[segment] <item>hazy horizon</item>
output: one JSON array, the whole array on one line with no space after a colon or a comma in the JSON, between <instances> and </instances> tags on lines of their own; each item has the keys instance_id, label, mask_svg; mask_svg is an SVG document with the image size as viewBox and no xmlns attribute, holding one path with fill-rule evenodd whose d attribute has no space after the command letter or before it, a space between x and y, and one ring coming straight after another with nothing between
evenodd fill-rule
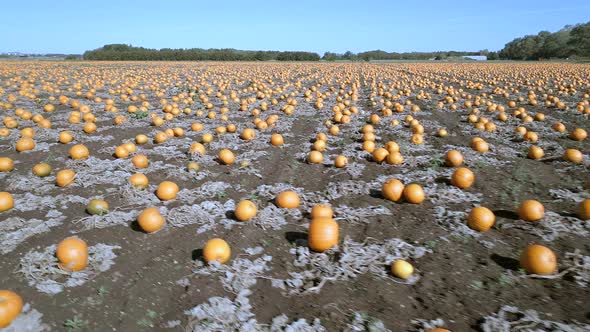
<instances>
[{"instance_id":1,"label":"hazy horizon","mask_svg":"<svg viewBox=\"0 0 590 332\"><path fill-rule=\"evenodd\" d=\"M557 7L553 1L533 1L481 3L476 1L456 1L452 3L425 1L418 6L414 3L368 1L363 3L349 1L325 2L300 1L296 3L275 4L258 1L243 3L234 1L202 4L195 2L117 2L109 0L100 3L100 8L89 8L84 3L65 1L55 4L38 1L23 3L11 2L4 5L5 18L0 24L1 31L11 31L4 36L0 52L81 54L85 51L98 48L106 44L128 44L149 48L230 48L244 50L308 51L322 54L327 51L341 53L346 51L359 52L379 49L390 52L477 51L484 49L497 51L514 38L545 30L554 32L566 25L587 22L590 5L585 1L562 2Z\"/></svg>"}]
</instances>

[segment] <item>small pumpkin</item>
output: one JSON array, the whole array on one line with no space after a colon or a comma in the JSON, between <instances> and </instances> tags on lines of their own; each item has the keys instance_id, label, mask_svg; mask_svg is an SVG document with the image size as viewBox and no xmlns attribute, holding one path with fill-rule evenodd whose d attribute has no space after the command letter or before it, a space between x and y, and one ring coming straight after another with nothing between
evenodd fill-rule
<instances>
[{"instance_id":1,"label":"small pumpkin","mask_svg":"<svg viewBox=\"0 0 590 332\"><path fill-rule=\"evenodd\" d=\"M256 204L249 200L242 200L237 204L235 208L234 213L236 217L239 221L246 221L251 219L255 217L257 213L257 209Z\"/></svg>"},{"instance_id":2,"label":"small pumpkin","mask_svg":"<svg viewBox=\"0 0 590 332\"><path fill-rule=\"evenodd\" d=\"M400 201L402 197L405 186L400 180L396 179L389 179L383 184L382 189L382 194L385 199L396 202Z\"/></svg>"},{"instance_id":3,"label":"small pumpkin","mask_svg":"<svg viewBox=\"0 0 590 332\"><path fill-rule=\"evenodd\" d=\"M129 155L129 150L123 145L119 145L115 150L114 155L116 158L123 159L128 157Z\"/></svg>"},{"instance_id":4,"label":"small pumpkin","mask_svg":"<svg viewBox=\"0 0 590 332\"><path fill-rule=\"evenodd\" d=\"M322 252L338 244L339 234L339 227L337 223L331 218L324 218L316 218L312 220L309 226L308 239L308 244L310 249L317 252Z\"/></svg>"},{"instance_id":5,"label":"small pumpkin","mask_svg":"<svg viewBox=\"0 0 590 332\"><path fill-rule=\"evenodd\" d=\"M67 131L63 131L59 133L59 142L63 144L66 144L72 142L74 138L73 139L73 135L69 132Z\"/></svg>"},{"instance_id":6,"label":"small pumpkin","mask_svg":"<svg viewBox=\"0 0 590 332\"><path fill-rule=\"evenodd\" d=\"M557 265L557 258L554 252L550 249L544 246L535 244L527 246L523 251L520 257L520 263L522 267L528 274L547 275L551 275L556 271Z\"/></svg>"},{"instance_id":7,"label":"small pumpkin","mask_svg":"<svg viewBox=\"0 0 590 332\"><path fill-rule=\"evenodd\" d=\"M9 210L13 208L14 206L14 199L12 195L8 192L0 192L0 212L4 212Z\"/></svg>"},{"instance_id":8,"label":"small pumpkin","mask_svg":"<svg viewBox=\"0 0 590 332\"><path fill-rule=\"evenodd\" d=\"M34 166L32 170L33 174L40 177L45 177L50 175L52 169L50 165L46 163L39 163Z\"/></svg>"},{"instance_id":9,"label":"small pumpkin","mask_svg":"<svg viewBox=\"0 0 590 332\"><path fill-rule=\"evenodd\" d=\"M518 214L520 219L531 222L537 221L543 218L545 210L543 204L535 200L524 200L520 205L518 210Z\"/></svg>"},{"instance_id":10,"label":"small pumpkin","mask_svg":"<svg viewBox=\"0 0 590 332\"><path fill-rule=\"evenodd\" d=\"M177 194L180 190L177 184L171 181L164 181L159 184L159 185L156 191L156 195L160 200L165 201L172 200L176 198Z\"/></svg>"},{"instance_id":11,"label":"small pumpkin","mask_svg":"<svg viewBox=\"0 0 590 332\"><path fill-rule=\"evenodd\" d=\"M412 183L405 187L403 191L403 196L405 201L412 204L419 204L423 202L425 198L425 194L423 189L420 185Z\"/></svg>"},{"instance_id":12,"label":"small pumpkin","mask_svg":"<svg viewBox=\"0 0 590 332\"><path fill-rule=\"evenodd\" d=\"M449 150L445 155L445 165L449 167L457 167L463 164L464 158L461 152L457 150Z\"/></svg>"},{"instance_id":13,"label":"small pumpkin","mask_svg":"<svg viewBox=\"0 0 590 332\"><path fill-rule=\"evenodd\" d=\"M379 163L383 162L389 154L389 152L384 148L379 148L375 150L372 155L373 160Z\"/></svg>"},{"instance_id":14,"label":"small pumpkin","mask_svg":"<svg viewBox=\"0 0 590 332\"><path fill-rule=\"evenodd\" d=\"M161 215L159 210L155 207L149 207L142 211L137 218L138 224L143 231L147 233L153 233L161 229L165 224L165 218Z\"/></svg>"},{"instance_id":15,"label":"small pumpkin","mask_svg":"<svg viewBox=\"0 0 590 332\"><path fill-rule=\"evenodd\" d=\"M103 215L108 213L109 211L109 205L106 201L97 199L92 199L88 204L86 208L86 210L89 214L94 215Z\"/></svg>"},{"instance_id":16,"label":"small pumpkin","mask_svg":"<svg viewBox=\"0 0 590 332\"><path fill-rule=\"evenodd\" d=\"M89 156L89 151L87 147L81 144L76 144L70 148L70 158L76 160L80 160L87 159Z\"/></svg>"},{"instance_id":17,"label":"small pumpkin","mask_svg":"<svg viewBox=\"0 0 590 332\"><path fill-rule=\"evenodd\" d=\"M56 175L56 184L60 187L65 187L69 186L74 183L76 174L74 171L67 169L63 170L60 170Z\"/></svg>"},{"instance_id":18,"label":"small pumpkin","mask_svg":"<svg viewBox=\"0 0 590 332\"><path fill-rule=\"evenodd\" d=\"M388 154L386 158L386 163L392 165L399 165L403 163L404 159L401 153L399 152L393 152L389 154Z\"/></svg>"},{"instance_id":19,"label":"small pumpkin","mask_svg":"<svg viewBox=\"0 0 590 332\"><path fill-rule=\"evenodd\" d=\"M284 144L284 141L283 136L277 133L276 133L271 136L271 144L274 146L280 146Z\"/></svg>"},{"instance_id":20,"label":"small pumpkin","mask_svg":"<svg viewBox=\"0 0 590 332\"><path fill-rule=\"evenodd\" d=\"M219 238L215 238L208 241L205 245L203 249L203 257L206 262L209 263L213 261L217 261L222 264L226 263L230 258L231 254L231 250L229 244L224 240Z\"/></svg>"},{"instance_id":21,"label":"small pumpkin","mask_svg":"<svg viewBox=\"0 0 590 332\"><path fill-rule=\"evenodd\" d=\"M577 214L580 219L585 220L589 220L590 218L590 199L584 199L583 201L578 204L577 210Z\"/></svg>"},{"instance_id":22,"label":"small pumpkin","mask_svg":"<svg viewBox=\"0 0 590 332\"><path fill-rule=\"evenodd\" d=\"M531 146L529 149L527 156L528 158L532 159L537 160L543 157L544 156L544 152L543 149L537 146Z\"/></svg>"},{"instance_id":23,"label":"small pumpkin","mask_svg":"<svg viewBox=\"0 0 590 332\"><path fill-rule=\"evenodd\" d=\"M7 290L0 290L0 328L4 328L9 327L12 321L21 313L23 306L23 301L21 297L17 294L11 291Z\"/></svg>"},{"instance_id":24,"label":"small pumpkin","mask_svg":"<svg viewBox=\"0 0 590 332\"><path fill-rule=\"evenodd\" d=\"M348 163L348 158L342 155L338 155L335 159L334 162L334 166L338 168L345 168Z\"/></svg>"},{"instance_id":25,"label":"small pumpkin","mask_svg":"<svg viewBox=\"0 0 590 332\"><path fill-rule=\"evenodd\" d=\"M147 168L149 166L149 162L148 157L142 154L138 154L133 157L132 160L131 160L135 167L139 169Z\"/></svg>"},{"instance_id":26,"label":"small pumpkin","mask_svg":"<svg viewBox=\"0 0 590 332\"><path fill-rule=\"evenodd\" d=\"M14 162L11 158L5 157L0 157L0 172L9 172L13 170L14 168Z\"/></svg>"},{"instance_id":27,"label":"small pumpkin","mask_svg":"<svg viewBox=\"0 0 590 332\"><path fill-rule=\"evenodd\" d=\"M278 207L285 208L293 209L298 207L300 203L300 199L298 194L296 192L292 191L284 191L280 193L276 197L275 201Z\"/></svg>"},{"instance_id":28,"label":"small pumpkin","mask_svg":"<svg viewBox=\"0 0 590 332\"><path fill-rule=\"evenodd\" d=\"M71 237L63 240L57 245L56 255L58 259L60 268L66 271L80 271L86 268L88 261L88 247L86 242L76 237Z\"/></svg>"},{"instance_id":29,"label":"small pumpkin","mask_svg":"<svg viewBox=\"0 0 590 332\"><path fill-rule=\"evenodd\" d=\"M146 175L141 173L134 173L129 179L129 181L134 188L137 189L143 190L143 189L147 188L149 181Z\"/></svg>"},{"instance_id":30,"label":"small pumpkin","mask_svg":"<svg viewBox=\"0 0 590 332\"><path fill-rule=\"evenodd\" d=\"M479 206L472 209L467 218L467 224L470 228L480 232L486 232L494 225L495 221L495 215L489 208Z\"/></svg>"},{"instance_id":31,"label":"small pumpkin","mask_svg":"<svg viewBox=\"0 0 590 332\"><path fill-rule=\"evenodd\" d=\"M323 155L320 151L314 150L309 152L308 157L307 159L309 163L314 164L319 164L323 162Z\"/></svg>"},{"instance_id":32,"label":"small pumpkin","mask_svg":"<svg viewBox=\"0 0 590 332\"><path fill-rule=\"evenodd\" d=\"M583 155L582 152L576 149L567 149L564 151L563 160L578 164L582 163L583 159Z\"/></svg>"},{"instance_id":33,"label":"small pumpkin","mask_svg":"<svg viewBox=\"0 0 590 332\"><path fill-rule=\"evenodd\" d=\"M28 137L23 137L16 142L16 146L15 147L17 152L22 152L32 150L34 149L36 145L34 140L32 138Z\"/></svg>"},{"instance_id":34,"label":"small pumpkin","mask_svg":"<svg viewBox=\"0 0 590 332\"><path fill-rule=\"evenodd\" d=\"M410 277L414 272L414 268L411 264L404 260L398 259L391 264L391 272L395 277L406 280L410 278Z\"/></svg>"},{"instance_id":35,"label":"small pumpkin","mask_svg":"<svg viewBox=\"0 0 590 332\"><path fill-rule=\"evenodd\" d=\"M324 204L317 204L312 207L311 212L310 214L312 219L319 218L332 218L333 216L333 211L330 205Z\"/></svg>"},{"instance_id":36,"label":"small pumpkin","mask_svg":"<svg viewBox=\"0 0 590 332\"><path fill-rule=\"evenodd\" d=\"M218 157L218 158L222 164L226 165L230 165L231 164L235 161L235 157L232 151L228 149L223 149L219 152Z\"/></svg>"},{"instance_id":37,"label":"small pumpkin","mask_svg":"<svg viewBox=\"0 0 590 332\"><path fill-rule=\"evenodd\" d=\"M149 141L148 136L147 136L143 134L140 134L135 137L135 142L140 145L145 144Z\"/></svg>"},{"instance_id":38,"label":"small pumpkin","mask_svg":"<svg viewBox=\"0 0 590 332\"><path fill-rule=\"evenodd\" d=\"M473 184L475 180L475 176L473 172L467 168L463 167L455 170L455 171L452 175L451 180L451 184L461 189L465 189L471 187Z\"/></svg>"}]
</instances>

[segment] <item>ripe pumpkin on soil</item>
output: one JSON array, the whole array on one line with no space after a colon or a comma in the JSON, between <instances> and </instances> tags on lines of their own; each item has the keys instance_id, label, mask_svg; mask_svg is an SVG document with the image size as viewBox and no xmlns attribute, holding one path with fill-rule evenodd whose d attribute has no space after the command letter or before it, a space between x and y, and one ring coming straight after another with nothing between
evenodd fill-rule
<instances>
[{"instance_id":1,"label":"ripe pumpkin on soil","mask_svg":"<svg viewBox=\"0 0 590 332\"><path fill-rule=\"evenodd\" d=\"M159 210L155 207L149 207L142 211L137 218L138 224L143 231L147 233L153 233L161 229L165 223L165 218L161 215Z\"/></svg>"},{"instance_id":2,"label":"ripe pumpkin on soil","mask_svg":"<svg viewBox=\"0 0 590 332\"><path fill-rule=\"evenodd\" d=\"M463 167L455 170L455 171L452 175L451 180L451 184L461 189L465 189L470 187L474 184L475 178L474 173L470 170L467 168Z\"/></svg>"},{"instance_id":3,"label":"ripe pumpkin on soil","mask_svg":"<svg viewBox=\"0 0 590 332\"><path fill-rule=\"evenodd\" d=\"M333 211L330 205L324 204L317 204L312 207L311 212L310 214L312 219L319 218L332 218L333 216Z\"/></svg>"},{"instance_id":4,"label":"ripe pumpkin on soil","mask_svg":"<svg viewBox=\"0 0 590 332\"><path fill-rule=\"evenodd\" d=\"M569 137L573 140L577 141L581 141L587 138L587 131L581 128L576 128L571 132Z\"/></svg>"},{"instance_id":5,"label":"ripe pumpkin on soil","mask_svg":"<svg viewBox=\"0 0 590 332\"><path fill-rule=\"evenodd\" d=\"M384 198L394 202L398 202L401 200L405 186L400 180L396 179L389 179L383 184L382 189L382 194Z\"/></svg>"},{"instance_id":6,"label":"ripe pumpkin on soil","mask_svg":"<svg viewBox=\"0 0 590 332\"><path fill-rule=\"evenodd\" d=\"M70 158L75 160L79 160L86 159L89 157L89 151L87 147L81 144L76 144L70 148Z\"/></svg>"},{"instance_id":7,"label":"ripe pumpkin on soil","mask_svg":"<svg viewBox=\"0 0 590 332\"><path fill-rule=\"evenodd\" d=\"M62 131L59 135L59 139L58 139L60 143L65 144L69 143L73 141L73 136L70 132L66 131Z\"/></svg>"},{"instance_id":8,"label":"ripe pumpkin on soil","mask_svg":"<svg viewBox=\"0 0 590 332\"><path fill-rule=\"evenodd\" d=\"M65 187L69 186L74 183L76 174L74 171L67 169L63 170L60 170L56 175L56 184L60 187Z\"/></svg>"},{"instance_id":9,"label":"ripe pumpkin on soil","mask_svg":"<svg viewBox=\"0 0 590 332\"><path fill-rule=\"evenodd\" d=\"M40 177L45 177L50 175L52 169L50 165L46 163L41 163L35 165L32 170L33 174Z\"/></svg>"},{"instance_id":10,"label":"ripe pumpkin on soil","mask_svg":"<svg viewBox=\"0 0 590 332\"><path fill-rule=\"evenodd\" d=\"M178 192L179 192L179 188L177 184L173 182L169 181L164 181L159 184L159 185L156 191L156 195L160 200L165 201L171 200L175 199Z\"/></svg>"},{"instance_id":11,"label":"ripe pumpkin on soil","mask_svg":"<svg viewBox=\"0 0 590 332\"><path fill-rule=\"evenodd\" d=\"M386 163L392 165L399 165L403 163L404 159L401 153L399 152L392 152L394 153L390 153L386 158Z\"/></svg>"},{"instance_id":12,"label":"ripe pumpkin on soil","mask_svg":"<svg viewBox=\"0 0 590 332\"><path fill-rule=\"evenodd\" d=\"M414 273L414 268L411 264L404 260L398 259L391 264L391 271L392 275L398 278L406 280Z\"/></svg>"},{"instance_id":13,"label":"ripe pumpkin on soil","mask_svg":"<svg viewBox=\"0 0 590 332\"><path fill-rule=\"evenodd\" d=\"M9 210L13 208L14 206L14 200L13 195L7 192L0 192L0 212L4 212Z\"/></svg>"},{"instance_id":14,"label":"ripe pumpkin on soil","mask_svg":"<svg viewBox=\"0 0 590 332\"><path fill-rule=\"evenodd\" d=\"M348 164L348 160L345 156L341 155L340 155L335 158L334 163L335 167L340 168L344 168Z\"/></svg>"},{"instance_id":15,"label":"ripe pumpkin on soil","mask_svg":"<svg viewBox=\"0 0 590 332\"><path fill-rule=\"evenodd\" d=\"M555 253L550 249L544 246L535 244L527 246L523 251L520 257L520 263L522 267L528 274L547 275L553 274L557 268L557 259Z\"/></svg>"},{"instance_id":16,"label":"ripe pumpkin on soil","mask_svg":"<svg viewBox=\"0 0 590 332\"><path fill-rule=\"evenodd\" d=\"M274 146L280 146L284 144L284 140L282 135L278 134L273 134L271 137L271 144Z\"/></svg>"},{"instance_id":17,"label":"ripe pumpkin on soil","mask_svg":"<svg viewBox=\"0 0 590 332\"><path fill-rule=\"evenodd\" d=\"M136 136L135 139L136 144L141 144L139 145L146 144L149 140L147 136L143 134L140 134Z\"/></svg>"},{"instance_id":18,"label":"ripe pumpkin on soil","mask_svg":"<svg viewBox=\"0 0 590 332\"><path fill-rule=\"evenodd\" d=\"M467 225L472 229L481 232L486 232L494 225L495 221L495 216L493 212L487 208L479 206L472 209L467 218Z\"/></svg>"},{"instance_id":19,"label":"ripe pumpkin on soil","mask_svg":"<svg viewBox=\"0 0 590 332\"><path fill-rule=\"evenodd\" d=\"M379 148L374 151L372 156L373 160L379 163L383 162L389 154L389 152L384 148Z\"/></svg>"},{"instance_id":20,"label":"ripe pumpkin on soil","mask_svg":"<svg viewBox=\"0 0 590 332\"><path fill-rule=\"evenodd\" d=\"M217 261L222 264L226 263L230 258L231 254L231 250L229 244L224 240L219 238L215 238L208 241L205 245L203 249L203 259L208 263L213 261Z\"/></svg>"},{"instance_id":21,"label":"ripe pumpkin on soil","mask_svg":"<svg viewBox=\"0 0 590 332\"><path fill-rule=\"evenodd\" d=\"M139 155L135 155L132 159L132 162L136 168L141 169L146 168L149 166L149 162L148 158L145 155L141 154L137 154Z\"/></svg>"},{"instance_id":22,"label":"ripe pumpkin on soil","mask_svg":"<svg viewBox=\"0 0 590 332\"><path fill-rule=\"evenodd\" d=\"M17 294L11 291L7 290L0 290L0 328L4 328L9 327L12 321L21 313L23 306L23 301L21 297Z\"/></svg>"},{"instance_id":23,"label":"ripe pumpkin on soil","mask_svg":"<svg viewBox=\"0 0 590 332\"><path fill-rule=\"evenodd\" d=\"M564 160L578 164L582 163L583 159L583 153L576 149L567 149L564 151L563 158Z\"/></svg>"},{"instance_id":24,"label":"ripe pumpkin on soil","mask_svg":"<svg viewBox=\"0 0 590 332\"><path fill-rule=\"evenodd\" d=\"M529 149L527 157L531 159L537 160L543 157L544 156L544 152L543 149L537 146L531 146Z\"/></svg>"},{"instance_id":25,"label":"ripe pumpkin on soil","mask_svg":"<svg viewBox=\"0 0 590 332\"><path fill-rule=\"evenodd\" d=\"M255 217L257 213L257 209L256 204L249 200L242 200L237 204L235 208L234 213L236 217L239 221L246 221L251 219Z\"/></svg>"},{"instance_id":26,"label":"ripe pumpkin on soil","mask_svg":"<svg viewBox=\"0 0 590 332\"><path fill-rule=\"evenodd\" d=\"M406 202L413 204L419 204L423 202L425 198L425 194L423 189L420 185L412 183L407 186L403 189L403 197Z\"/></svg>"},{"instance_id":27,"label":"ripe pumpkin on soil","mask_svg":"<svg viewBox=\"0 0 590 332\"><path fill-rule=\"evenodd\" d=\"M281 208L286 208L293 209L298 207L300 203L300 199L298 194L296 192L292 191L284 191L280 193L276 197L275 201L276 205Z\"/></svg>"},{"instance_id":28,"label":"ripe pumpkin on soil","mask_svg":"<svg viewBox=\"0 0 590 332\"><path fill-rule=\"evenodd\" d=\"M308 244L310 249L317 252L322 252L338 244L339 234L339 227L336 221L331 218L320 217L312 219L312 220L309 226L308 237Z\"/></svg>"},{"instance_id":29,"label":"ripe pumpkin on soil","mask_svg":"<svg viewBox=\"0 0 590 332\"><path fill-rule=\"evenodd\" d=\"M459 166L463 164L464 158L461 152L457 150L451 150L446 153L445 158L445 165L449 167L455 167Z\"/></svg>"},{"instance_id":30,"label":"ripe pumpkin on soil","mask_svg":"<svg viewBox=\"0 0 590 332\"><path fill-rule=\"evenodd\" d=\"M312 164L319 164L323 162L323 155L320 151L312 150L314 151L310 151L308 155L308 162Z\"/></svg>"},{"instance_id":31,"label":"ripe pumpkin on soil","mask_svg":"<svg viewBox=\"0 0 590 332\"><path fill-rule=\"evenodd\" d=\"M580 219L585 220L589 220L590 218L590 199L584 199L583 201L578 204L577 211L577 215Z\"/></svg>"},{"instance_id":32,"label":"ripe pumpkin on soil","mask_svg":"<svg viewBox=\"0 0 590 332\"><path fill-rule=\"evenodd\" d=\"M149 182L147 177L145 174L139 173L134 173L129 179L129 181L134 188L137 189L143 190L143 189L147 188Z\"/></svg>"},{"instance_id":33,"label":"ripe pumpkin on soil","mask_svg":"<svg viewBox=\"0 0 590 332\"><path fill-rule=\"evenodd\" d=\"M71 237L63 240L58 244L56 251L56 256L59 262L59 266L62 270L69 271L80 271L86 268L88 261L88 247L85 241L75 237Z\"/></svg>"},{"instance_id":34,"label":"ripe pumpkin on soil","mask_svg":"<svg viewBox=\"0 0 590 332\"><path fill-rule=\"evenodd\" d=\"M123 159L128 157L129 155L129 150L123 145L119 145L115 150L114 155L116 158Z\"/></svg>"},{"instance_id":35,"label":"ripe pumpkin on soil","mask_svg":"<svg viewBox=\"0 0 590 332\"><path fill-rule=\"evenodd\" d=\"M15 147L17 152L22 152L32 150L34 149L36 145L34 140L31 138L27 137L23 137L16 142L16 146Z\"/></svg>"},{"instance_id":36,"label":"ripe pumpkin on soil","mask_svg":"<svg viewBox=\"0 0 590 332\"><path fill-rule=\"evenodd\" d=\"M7 157L0 157L0 172L9 172L13 170L14 168L14 163L12 159Z\"/></svg>"},{"instance_id":37,"label":"ripe pumpkin on soil","mask_svg":"<svg viewBox=\"0 0 590 332\"><path fill-rule=\"evenodd\" d=\"M229 165L233 163L235 161L235 157L232 151L228 149L224 149L219 152L218 157L221 163L225 165Z\"/></svg>"},{"instance_id":38,"label":"ripe pumpkin on soil","mask_svg":"<svg viewBox=\"0 0 590 332\"><path fill-rule=\"evenodd\" d=\"M518 214L520 219L531 222L537 221L543 218L545 210L543 205L539 202L535 200L524 200L520 205L518 210Z\"/></svg>"},{"instance_id":39,"label":"ripe pumpkin on soil","mask_svg":"<svg viewBox=\"0 0 590 332\"><path fill-rule=\"evenodd\" d=\"M109 205L106 201L97 199L92 199L88 204L86 208L86 210L89 214L94 215L103 215L108 213L109 211Z\"/></svg>"}]
</instances>

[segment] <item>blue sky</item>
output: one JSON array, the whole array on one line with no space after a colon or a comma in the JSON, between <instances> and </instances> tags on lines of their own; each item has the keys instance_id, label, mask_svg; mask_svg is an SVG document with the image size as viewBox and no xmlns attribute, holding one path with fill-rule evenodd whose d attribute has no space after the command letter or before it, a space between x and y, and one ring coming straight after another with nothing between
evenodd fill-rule
<instances>
[{"instance_id":1,"label":"blue sky","mask_svg":"<svg viewBox=\"0 0 590 332\"><path fill-rule=\"evenodd\" d=\"M483 49L498 50L515 37L536 33L542 30L555 31L568 24L590 21L590 1L553 1L537 0L511 1L477 0L399 1L349 0L333 1L260 1L256 0L242 1L114 1L110 0L94 1L36 1L3 1L0 7L3 15L0 21L0 52L16 51L32 53L78 53L112 43L123 43L152 48L226 48L276 50L306 50L321 53L328 51L342 52L349 50L355 52L378 49L389 51L478 50Z\"/></svg>"}]
</instances>

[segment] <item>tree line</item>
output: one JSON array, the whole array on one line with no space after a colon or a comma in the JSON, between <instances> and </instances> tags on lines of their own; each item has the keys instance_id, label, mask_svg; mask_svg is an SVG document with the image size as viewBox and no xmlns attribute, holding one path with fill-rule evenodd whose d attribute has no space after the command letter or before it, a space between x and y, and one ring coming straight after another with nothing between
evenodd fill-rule
<instances>
[{"instance_id":1,"label":"tree line","mask_svg":"<svg viewBox=\"0 0 590 332\"><path fill-rule=\"evenodd\" d=\"M562 29L554 33L546 31L542 31L535 35L529 35L515 39L507 44L498 54L500 58L514 60L535 60L557 58L586 57L590 57L590 21L589 23L574 25L567 25Z\"/></svg>"},{"instance_id":2,"label":"tree line","mask_svg":"<svg viewBox=\"0 0 590 332\"><path fill-rule=\"evenodd\" d=\"M112 61L125 60L150 61L269 61L273 60L278 61L319 61L320 57L318 53L297 51L251 51L231 49L202 49L198 48L186 49L172 49L168 48L158 49L151 49L122 44L110 44L94 50L86 51L83 55L83 59L88 60L108 60Z\"/></svg>"}]
</instances>

